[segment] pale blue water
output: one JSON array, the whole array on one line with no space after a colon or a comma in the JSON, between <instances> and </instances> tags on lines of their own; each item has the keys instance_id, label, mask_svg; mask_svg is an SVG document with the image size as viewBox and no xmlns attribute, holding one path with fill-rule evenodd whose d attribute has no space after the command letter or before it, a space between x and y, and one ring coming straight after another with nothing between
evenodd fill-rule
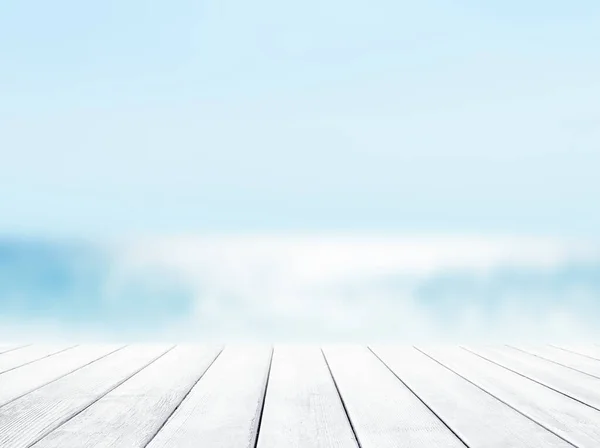
<instances>
[{"instance_id":1,"label":"pale blue water","mask_svg":"<svg viewBox=\"0 0 600 448\"><path fill-rule=\"evenodd\" d=\"M41 333L35 336L92 337L97 339L134 338L138 339L168 337L190 339L210 338L320 340L388 339L395 340L465 338L592 338L597 336L596 323L600 321L600 257L565 257L554 263L525 266L518 262L499 262L484 270L474 267L445 265L422 273L409 272L403 267L374 271L328 274L321 278L307 277L303 271L290 273L282 268L293 265L298 255L292 252L281 258L271 255L244 258L232 249L220 248L216 256L193 258L181 263L162 263L158 254L152 262L132 263L127 247L84 243L6 239L0 242L0 323L4 328L1 337L20 337L26 332Z\"/></svg>"},{"instance_id":2,"label":"pale blue water","mask_svg":"<svg viewBox=\"0 0 600 448\"><path fill-rule=\"evenodd\" d=\"M156 272L148 271L120 276L118 282L112 281L113 271L118 263L118 254L98 246L82 244L17 241L5 241L0 244L0 315L15 322L28 322L49 321L58 323L65 328L84 328L106 329L111 332L128 331L146 331L169 321L188 312L194 296L184 282L174 280L166 271Z\"/></svg>"}]
</instances>

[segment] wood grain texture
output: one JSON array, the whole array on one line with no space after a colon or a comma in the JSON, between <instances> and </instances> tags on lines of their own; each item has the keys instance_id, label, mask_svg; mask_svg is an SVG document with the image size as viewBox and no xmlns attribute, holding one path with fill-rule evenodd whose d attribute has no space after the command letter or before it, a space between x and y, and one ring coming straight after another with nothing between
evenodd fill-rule
<instances>
[{"instance_id":1,"label":"wood grain texture","mask_svg":"<svg viewBox=\"0 0 600 448\"><path fill-rule=\"evenodd\" d=\"M25 394L60 378L118 349L122 346L108 345L89 346L89 345L77 347L23 366L0 375L0 407Z\"/></svg>"},{"instance_id":2,"label":"wood grain texture","mask_svg":"<svg viewBox=\"0 0 600 448\"><path fill-rule=\"evenodd\" d=\"M273 352L270 347L230 346L219 353L219 348L203 346L57 346L11 346L15 349L0 354L0 384L0 448L153 448L178 447L239 448L419 448L423 447L476 448L598 448L600 444L600 411L590 406L600 405L600 379L595 377L600 360L555 347L451 347L345 346L327 347L277 346Z\"/></svg>"},{"instance_id":3,"label":"wood grain texture","mask_svg":"<svg viewBox=\"0 0 600 448\"><path fill-rule=\"evenodd\" d=\"M467 381L412 347L389 347L379 346L372 349L397 376L447 424L470 448L568 448L572 446L552 433Z\"/></svg>"},{"instance_id":4,"label":"wood grain texture","mask_svg":"<svg viewBox=\"0 0 600 448\"><path fill-rule=\"evenodd\" d=\"M529 354L506 347L479 346L466 348L475 353L542 384L556 390L597 409L600 410L600 379L582 373Z\"/></svg>"},{"instance_id":5,"label":"wood grain texture","mask_svg":"<svg viewBox=\"0 0 600 448\"><path fill-rule=\"evenodd\" d=\"M600 437L600 413L594 409L582 404L548 388L494 364L458 347L419 347L419 349L473 383L572 444L580 448L597 448Z\"/></svg>"},{"instance_id":6,"label":"wood grain texture","mask_svg":"<svg viewBox=\"0 0 600 448\"><path fill-rule=\"evenodd\" d=\"M144 447L157 432L221 351L217 348L178 346L163 356L110 392L95 403L36 443L34 448L69 448L114 447L131 448Z\"/></svg>"},{"instance_id":7,"label":"wood grain texture","mask_svg":"<svg viewBox=\"0 0 600 448\"><path fill-rule=\"evenodd\" d=\"M281 346L275 347L258 444L258 448L357 448L356 440L321 350L317 347L304 347Z\"/></svg>"},{"instance_id":8,"label":"wood grain texture","mask_svg":"<svg viewBox=\"0 0 600 448\"><path fill-rule=\"evenodd\" d=\"M29 447L80 412L165 353L171 347L165 346L130 346L117 351L36 390L0 408L0 447L20 448Z\"/></svg>"},{"instance_id":9,"label":"wood grain texture","mask_svg":"<svg viewBox=\"0 0 600 448\"><path fill-rule=\"evenodd\" d=\"M549 345L541 346L533 346L529 345L525 346L513 346L513 349L522 351L556 363L585 373L600 378L600 360L596 360L591 358L557 348Z\"/></svg>"},{"instance_id":10,"label":"wood grain texture","mask_svg":"<svg viewBox=\"0 0 600 448\"><path fill-rule=\"evenodd\" d=\"M40 344L36 345L32 345L0 354L0 374L9 371L27 364L58 353L74 347L74 345L47 345Z\"/></svg>"},{"instance_id":11,"label":"wood grain texture","mask_svg":"<svg viewBox=\"0 0 600 448\"><path fill-rule=\"evenodd\" d=\"M416 396L397 379L390 370L365 347L326 347L324 352L344 402L358 439L362 448L370 448L465 447L462 443Z\"/></svg>"},{"instance_id":12,"label":"wood grain texture","mask_svg":"<svg viewBox=\"0 0 600 448\"><path fill-rule=\"evenodd\" d=\"M187 448L207 447L214 448L254 448L261 414L265 388L272 352L269 347L250 347L228 346L195 386L148 446L150 448L168 447Z\"/></svg>"}]
</instances>

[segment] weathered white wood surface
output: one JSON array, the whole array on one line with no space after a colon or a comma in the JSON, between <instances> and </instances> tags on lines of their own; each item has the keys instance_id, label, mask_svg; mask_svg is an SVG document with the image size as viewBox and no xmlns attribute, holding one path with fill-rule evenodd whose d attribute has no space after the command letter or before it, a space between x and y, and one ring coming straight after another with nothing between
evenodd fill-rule
<instances>
[{"instance_id":1,"label":"weathered white wood surface","mask_svg":"<svg viewBox=\"0 0 600 448\"><path fill-rule=\"evenodd\" d=\"M468 350L488 359L557 391L565 394L588 405L600 410L600 379L592 377L588 375L531 355L505 347L495 347L486 346L482 347L467 347Z\"/></svg>"},{"instance_id":2,"label":"weathered white wood surface","mask_svg":"<svg viewBox=\"0 0 600 448\"><path fill-rule=\"evenodd\" d=\"M0 344L0 354L1 354L27 346L28 345L22 344Z\"/></svg>"},{"instance_id":3,"label":"weathered white wood surface","mask_svg":"<svg viewBox=\"0 0 600 448\"><path fill-rule=\"evenodd\" d=\"M227 346L222 352L218 347L157 345L109 346L49 346L0 344L8 350L0 354L0 448L169 448L173 447L244 448L417 448L453 447L486 448L600 448L600 411L581 401L599 405L600 379L593 376L597 371L594 346L575 348L586 355L554 347L429 347L359 346L315 347L279 346L275 348L254 346Z\"/></svg>"},{"instance_id":4,"label":"weathered white wood surface","mask_svg":"<svg viewBox=\"0 0 600 448\"><path fill-rule=\"evenodd\" d=\"M189 448L205 447L218 448L254 448L257 435L272 352L272 348L260 347L227 347L190 393L148 446L150 448L166 447Z\"/></svg>"},{"instance_id":5,"label":"weathered white wood surface","mask_svg":"<svg viewBox=\"0 0 600 448\"><path fill-rule=\"evenodd\" d=\"M580 403L531 380L505 369L459 347L419 347L425 352L441 363L551 431L579 448L597 448L600 437L600 413L596 410Z\"/></svg>"},{"instance_id":6,"label":"weathered white wood surface","mask_svg":"<svg viewBox=\"0 0 600 448\"><path fill-rule=\"evenodd\" d=\"M596 360L591 358L557 348L549 345L543 346L528 346L510 347L515 350L519 350L579 371L600 378L600 360Z\"/></svg>"},{"instance_id":7,"label":"weathered white wood surface","mask_svg":"<svg viewBox=\"0 0 600 448\"><path fill-rule=\"evenodd\" d=\"M0 355L0 374L52 355L62 352L74 347L74 345L32 345L9 351Z\"/></svg>"},{"instance_id":8,"label":"weathered white wood surface","mask_svg":"<svg viewBox=\"0 0 600 448\"><path fill-rule=\"evenodd\" d=\"M258 448L357 448L357 443L322 352L318 347L301 347L280 346L275 347L258 444Z\"/></svg>"},{"instance_id":9,"label":"weathered white wood surface","mask_svg":"<svg viewBox=\"0 0 600 448\"><path fill-rule=\"evenodd\" d=\"M564 350L584 356L595 359L596 360L600 360L600 346L596 345L584 345L586 346L578 345L557 345L556 347L560 349Z\"/></svg>"},{"instance_id":10,"label":"weathered white wood surface","mask_svg":"<svg viewBox=\"0 0 600 448\"><path fill-rule=\"evenodd\" d=\"M129 379L34 445L37 448L74 448L111 447L115 446L135 448L144 447L157 432L219 354L221 349L178 346Z\"/></svg>"},{"instance_id":11,"label":"weathered white wood surface","mask_svg":"<svg viewBox=\"0 0 600 448\"><path fill-rule=\"evenodd\" d=\"M117 351L70 374L44 386L0 408L0 446L19 448L29 447L56 428L67 421L166 352L170 348L163 346L142 346L138 347L128 347Z\"/></svg>"},{"instance_id":12,"label":"weathered white wood surface","mask_svg":"<svg viewBox=\"0 0 600 448\"><path fill-rule=\"evenodd\" d=\"M372 347L374 351L404 383L440 417L470 448L496 447L517 448L537 448L541 447L556 448L567 448L571 445L508 406L420 352L413 348L387 347Z\"/></svg>"},{"instance_id":13,"label":"weathered white wood surface","mask_svg":"<svg viewBox=\"0 0 600 448\"><path fill-rule=\"evenodd\" d=\"M336 382L338 386L359 442L362 448L386 448L439 447L447 448L464 446L454 434L407 388L365 347L327 347L324 351Z\"/></svg>"},{"instance_id":14,"label":"weathered white wood surface","mask_svg":"<svg viewBox=\"0 0 600 448\"><path fill-rule=\"evenodd\" d=\"M90 363L119 349L121 346L110 346L100 345L96 346L80 346L7 372L0 375L0 406L18 398L34 390L60 378Z\"/></svg>"}]
</instances>

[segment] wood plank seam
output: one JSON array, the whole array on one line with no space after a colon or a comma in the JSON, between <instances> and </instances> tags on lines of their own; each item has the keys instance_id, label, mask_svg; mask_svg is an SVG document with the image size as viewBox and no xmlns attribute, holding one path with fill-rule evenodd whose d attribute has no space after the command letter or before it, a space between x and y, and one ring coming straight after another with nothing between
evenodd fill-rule
<instances>
[{"instance_id":1,"label":"wood plank seam","mask_svg":"<svg viewBox=\"0 0 600 448\"><path fill-rule=\"evenodd\" d=\"M520 348L509 345L506 345L508 348L516 350L526 354L532 356L548 361L561 366L575 371L592 377L600 380L600 377L592 374L564 364L534 353L529 352Z\"/></svg>"},{"instance_id":2,"label":"wood plank seam","mask_svg":"<svg viewBox=\"0 0 600 448\"><path fill-rule=\"evenodd\" d=\"M547 427L542 423L533 418L519 409L506 402L484 388L447 366L416 346L414 348L443 367L462 378L471 384L492 397L515 411L529 420L538 425L544 429L548 431L575 448L580 448L570 441L558 434L554 431Z\"/></svg>"},{"instance_id":3,"label":"wood plank seam","mask_svg":"<svg viewBox=\"0 0 600 448\"><path fill-rule=\"evenodd\" d=\"M133 372L133 373L115 384L103 393L98 396L87 405L83 407L65 420L55 427L43 433L36 439L29 444L28 444L27 448L29 448L33 446L44 438L49 434L55 430L59 428L81 413L87 409L95 403L118 387L153 363L165 355L175 348L175 344L173 346L153 359L149 362Z\"/></svg>"},{"instance_id":4,"label":"wood plank seam","mask_svg":"<svg viewBox=\"0 0 600 448\"><path fill-rule=\"evenodd\" d=\"M266 401L266 397L268 392L268 386L270 377L274 354L274 347L271 347L271 353L269 361L269 364L266 377L264 389L262 396L262 400L260 406L260 410L259 417L256 429L256 434L253 446L256 448L258 447L260 433Z\"/></svg>"},{"instance_id":5,"label":"wood plank seam","mask_svg":"<svg viewBox=\"0 0 600 448\"><path fill-rule=\"evenodd\" d=\"M401 383L438 419L465 447L470 448L466 441L455 432L444 420L441 416L437 413L406 383L391 369L387 363L372 350L370 346L366 347Z\"/></svg>"},{"instance_id":6,"label":"wood plank seam","mask_svg":"<svg viewBox=\"0 0 600 448\"><path fill-rule=\"evenodd\" d=\"M28 344L20 346L19 346L8 349L0 352L0 354L8 353L13 351L28 347L32 345L33 344Z\"/></svg>"},{"instance_id":7,"label":"wood plank seam","mask_svg":"<svg viewBox=\"0 0 600 448\"><path fill-rule=\"evenodd\" d=\"M40 358L29 361L19 365L0 372L0 375L11 371L19 368L47 358L61 353L74 348L78 346L79 345L72 345L74 346L67 347L63 349L56 352L45 355Z\"/></svg>"},{"instance_id":8,"label":"wood plank seam","mask_svg":"<svg viewBox=\"0 0 600 448\"><path fill-rule=\"evenodd\" d=\"M585 354L569 349L554 345L551 345L551 346L560 350L575 354L581 356L598 361L600 361L600 358L596 358L592 356Z\"/></svg>"},{"instance_id":9,"label":"wood plank seam","mask_svg":"<svg viewBox=\"0 0 600 448\"><path fill-rule=\"evenodd\" d=\"M349 413L344 399L339 388L328 361L326 355L321 347L321 352L328 370L341 403L344 412L348 421L355 440L358 448L363 448L357 434L353 423Z\"/></svg>"},{"instance_id":10,"label":"wood plank seam","mask_svg":"<svg viewBox=\"0 0 600 448\"><path fill-rule=\"evenodd\" d=\"M152 435L144 445L144 448L148 446L165 426L175 413L179 409L181 405L190 394L194 388L198 383L205 375L213 365L218 358L223 353L224 347L222 347L220 351L207 367L196 380L182 398L172 411L162 423L156 431Z\"/></svg>"},{"instance_id":11,"label":"wood plank seam","mask_svg":"<svg viewBox=\"0 0 600 448\"><path fill-rule=\"evenodd\" d=\"M572 396L567 393L553 387L545 383L535 379L527 375L505 366L495 361L477 353L470 350L466 347L460 346L460 348L469 352L487 361L516 374L531 381L536 383L564 396L580 403L595 410L600 411L600 409L577 398Z\"/></svg>"},{"instance_id":12,"label":"wood plank seam","mask_svg":"<svg viewBox=\"0 0 600 448\"><path fill-rule=\"evenodd\" d=\"M122 346L98 358L93 360L70 371L60 376L38 386L30 390L25 393L15 397L4 403L0 405L0 409L5 406L41 388L46 386L67 376L68 375L73 373L87 366L108 356L116 352L125 348L127 346Z\"/></svg>"}]
</instances>

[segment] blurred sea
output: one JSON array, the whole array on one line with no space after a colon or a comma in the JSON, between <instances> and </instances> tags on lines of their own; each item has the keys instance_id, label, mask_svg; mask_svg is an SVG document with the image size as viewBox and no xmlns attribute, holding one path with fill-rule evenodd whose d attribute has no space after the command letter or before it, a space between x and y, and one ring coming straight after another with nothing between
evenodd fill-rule
<instances>
[{"instance_id":1,"label":"blurred sea","mask_svg":"<svg viewBox=\"0 0 600 448\"><path fill-rule=\"evenodd\" d=\"M523 341L581 340L600 339L600 249L589 245L528 238L345 236L260 236L183 237L100 243L5 238L0 241L0 340L78 339L87 341L144 340L335 342L380 341L398 342Z\"/></svg>"}]
</instances>

